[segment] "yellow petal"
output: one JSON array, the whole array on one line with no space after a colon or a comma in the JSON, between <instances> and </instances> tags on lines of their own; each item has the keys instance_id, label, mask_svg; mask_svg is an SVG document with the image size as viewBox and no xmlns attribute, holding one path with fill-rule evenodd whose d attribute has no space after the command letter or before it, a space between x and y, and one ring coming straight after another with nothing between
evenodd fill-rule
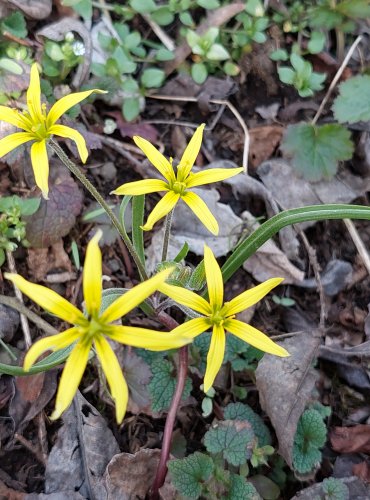
<instances>
[{"instance_id":1,"label":"yellow petal","mask_svg":"<svg viewBox=\"0 0 370 500\"><path fill-rule=\"evenodd\" d=\"M102 290L102 257L98 242L102 236L102 231L99 229L90 241L87 246L86 254L83 273L83 290L86 308L89 315L94 316L99 312L101 306Z\"/></svg>"},{"instance_id":2,"label":"yellow petal","mask_svg":"<svg viewBox=\"0 0 370 500\"><path fill-rule=\"evenodd\" d=\"M116 417L117 423L121 423L125 414L128 400L128 389L127 384L123 376L122 371L117 358L107 340L101 336L99 337L95 337L94 342L97 354L109 385L111 395L116 407Z\"/></svg>"},{"instance_id":3,"label":"yellow petal","mask_svg":"<svg viewBox=\"0 0 370 500\"><path fill-rule=\"evenodd\" d=\"M199 172L190 175L186 181L187 188L190 188L211 183L221 181L234 176L244 171L243 167L239 168L221 168L209 169Z\"/></svg>"},{"instance_id":4,"label":"yellow petal","mask_svg":"<svg viewBox=\"0 0 370 500\"><path fill-rule=\"evenodd\" d=\"M289 353L285 349L274 342L266 335L257 329L245 323L238 320L230 319L224 323L225 329L245 342L259 349L268 353L283 357L289 356Z\"/></svg>"},{"instance_id":5,"label":"yellow petal","mask_svg":"<svg viewBox=\"0 0 370 500\"><path fill-rule=\"evenodd\" d=\"M49 169L49 164L46 146L46 140L41 140L43 141L35 142L31 147L31 161L34 174L35 178L35 182L42 192L44 198L47 199L49 189L48 185Z\"/></svg>"},{"instance_id":6,"label":"yellow petal","mask_svg":"<svg viewBox=\"0 0 370 500\"><path fill-rule=\"evenodd\" d=\"M96 89L91 90L75 93L70 94L59 99L51 108L48 114L47 119L47 128L51 127L64 113L77 104L88 97L93 93L103 94L108 92Z\"/></svg>"},{"instance_id":7,"label":"yellow petal","mask_svg":"<svg viewBox=\"0 0 370 500\"><path fill-rule=\"evenodd\" d=\"M224 356L226 338L223 326L215 325L214 324L209 351L207 357L207 364L206 371L204 379L204 392L208 392L213 385L215 379L222 365Z\"/></svg>"},{"instance_id":8,"label":"yellow petal","mask_svg":"<svg viewBox=\"0 0 370 500\"><path fill-rule=\"evenodd\" d=\"M196 130L185 150L183 154L179 164L177 168L178 172L177 178L179 182L184 182L189 174L195 162L200 150L203 136L203 131L206 124L201 124Z\"/></svg>"},{"instance_id":9,"label":"yellow petal","mask_svg":"<svg viewBox=\"0 0 370 500\"><path fill-rule=\"evenodd\" d=\"M146 224L141 228L145 231L151 230L156 222L167 215L175 206L178 201L180 197L180 194L169 191L164 196L157 204L152 211L148 217Z\"/></svg>"},{"instance_id":10,"label":"yellow petal","mask_svg":"<svg viewBox=\"0 0 370 500\"><path fill-rule=\"evenodd\" d=\"M77 329L73 327L61 333L43 338L39 340L31 346L27 353L25 357L23 366L24 370L28 371L38 358L44 353L49 350L54 351L62 349L72 344L77 340L80 335Z\"/></svg>"},{"instance_id":11,"label":"yellow petal","mask_svg":"<svg viewBox=\"0 0 370 500\"><path fill-rule=\"evenodd\" d=\"M192 339L175 335L171 332L163 332L141 328L122 326L115 326L111 325L105 333L108 337L117 342L139 348L143 348L154 351L160 351L179 348L189 343L191 343Z\"/></svg>"},{"instance_id":12,"label":"yellow petal","mask_svg":"<svg viewBox=\"0 0 370 500\"><path fill-rule=\"evenodd\" d=\"M190 191L181 196L184 201L199 219L210 232L215 235L218 235L219 227L217 221L205 203L198 195Z\"/></svg>"},{"instance_id":13,"label":"yellow petal","mask_svg":"<svg viewBox=\"0 0 370 500\"><path fill-rule=\"evenodd\" d=\"M180 286L175 286L165 283L159 286L159 292L163 293L175 301L200 313L207 316L211 314L212 310L209 303L202 297L191 291L184 288Z\"/></svg>"},{"instance_id":14,"label":"yellow petal","mask_svg":"<svg viewBox=\"0 0 370 500\"><path fill-rule=\"evenodd\" d=\"M35 124L39 124L44 122L41 104L41 92L39 72L36 63L31 65L30 78L30 82L29 87L27 91L27 104L28 110L32 120Z\"/></svg>"},{"instance_id":15,"label":"yellow petal","mask_svg":"<svg viewBox=\"0 0 370 500\"><path fill-rule=\"evenodd\" d=\"M85 163L87 159L88 155L88 151L86 145L84 137L76 130L70 127L62 125L53 125L48 129L48 133L73 140L76 144L78 151L80 157L83 163Z\"/></svg>"},{"instance_id":16,"label":"yellow petal","mask_svg":"<svg viewBox=\"0 0 370 500\"><path fill-rule=\"evenodd\" d=\"M65 321L73 324L86 323L86 320L81 312L74 306L54 291L43 286L32 283L24 279L24 278L17 274L4 273L5 278L13 282L17 287L23 293L46 310L64 320Z\"/></svg>"},{"instance_id":17,"label":"yellow petal","mask_svg":"<svg viewBox=\"0 0 370 500\"><path fill-rule=\"evenodd\" d=\"M204 245L204 264L207 284L208 294L211 306L213 310L218 310L222 307L223 303L224 289L224 285L221 271L212 251L207 245Z\"/></svg>"},{"instance_id":18,"label":"yellow petal","mask_svg":"<svg viewBox=\"0 0 370 500\"><path fill-rule=\"evenodd\" d=\"M10 108L5 106L0 106L0 121L4 121L16 127L21 128L28 131L30 129L25 127L25 122L22 115L16 110Z\"/></svg>"},{"instance_id":19,"label":"yellow petal","mask_svg":"<svg viewBox=\"0 0 370 500\"><path fill-rule=\"evenodd\" d=\"M70 405L76 393L86 367L91 346L91 342L80 341L73 349L67 360L60 379L56 400L55 409L50 418L54 420L58 419L61 415Z\"/></svg>"},{"instance_id":20,"label":"yellow petal","mask_svg":"<svg viewBox=\"0 0 370 500\"><path fill-rule=\"evenodd\" d=\"M17 147L27 142L35 139L33 135L27 132L17 132L7 136L0 140L0 158L2 157Z\"/></svg>"},{"instance_id":21,"label":"yellow petal","mask_svg":"<svg viewBox=\"0 0 370 500\"><path fill-rule=\"evenodd\" d=\"M159 286L163 283L173 270L173 268L168 268L136 286L124 294L112 303L103 313L100 318L101 321L109 323L115 321L123 316L140 304L157 290Z\"/></svg>"},{"instance_id":22,"label":"yellow petal","mask_svg":"<svg viewBox=\"0 0 370 500\"><path fill-rule=\"evenodd\" d=\"M111 192L111 194L122 195L141 195L156 192L168 191L169 189L168 185L165 181L154 179L139 180L141 181L130 182L122 185L115 190Z\"/></svg>"},{"instance_id":23,"label":"yellow petal","mask_svg":"<svg viewBox=\"0 0 370 500\"><path fill-rule=\"evenodd\" d=\"M272 278L251 289L247 290L233 299L229 302L224 304L223 313L225 316L229 316L234 315L250 307L258 302L274 288L280 284L283 280L283 278Z\"/></svg>"},{"instance_id":24,"label":"yellow petal","mask_svg":"<svg viewBox=\"0 0 370 500\"><path fill-rule=\"evenodd\" d=\"M209 321L205 318L196 318L188 321L180 325L170 332L174 335L185 338L192 339L204 332L208 330L211 326Z\"/></svg>"},{"instance_id":25,"label":"yellow petal","mask_svg":"<svg viewBox=\"0 0 370 500\"><path fill-rule=\"evenodd\" d=\"M171 164L150 142L143 138L138 136L134 136L133 139L136 145L142 150L149 160L158 171L165 177L167 181L175 180L175 176L173 168Z\"/></svg>"}]
</instances>

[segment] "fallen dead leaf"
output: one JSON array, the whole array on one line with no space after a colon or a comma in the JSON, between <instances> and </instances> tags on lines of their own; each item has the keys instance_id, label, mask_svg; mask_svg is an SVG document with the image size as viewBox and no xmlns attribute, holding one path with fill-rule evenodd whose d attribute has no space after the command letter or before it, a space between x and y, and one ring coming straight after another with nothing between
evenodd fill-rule
<instances>
[{"instance_id":1,"label":"fallen dead leaf","mask_svg":"<svg viewBox=\"0 0 370 500\"><path fill-rule=\"evenodd\" d=\"M107 493L107 500L144 500L150 489L153 483L160 455L160 450L147 449L143 449L134 454L122 453L115 456L108 465L104 477L104 483ZM175 489L170 482L168 474L166 480L160 491L160 497L164 500L175 500L177 494Z\"/></svg>"},{"instance_id":2,"label":"fallen dead leaf","mask_svg":"<svg viewBox=\"0 0 370 500\"><path fill-rule=\"evenodd\" d=\"M106 498L106 493L101 482L105 469L114 454L120 451L112 432L103 418L97 410L83 398L78 391L71 406L62 416L63 426L59 429L56 441L48 458L45 473L45 493L63 494L65 498L69 498L71 492L78 492L85 498Z\"/></svg>"},{"instance_id":3,"label":"fallen dead leaf","mask_svg":"<svg viewBox=\"0 0 370 500\"><path fill-rule=\"evenodd\" d=\"M360 463L353 466L352 470L353 474L359 478L366 483L370 483L370 463L366 461L364 461Z\"/></svg>"},{"instance_id":4,"label":"fallen dead leaf","mask_svg":"<svg viewBox=\"0 0 370 500\"><path fill-rule=\"evenodd\" d=\"M290 353L290 357L282 358L266 354L259 363L256 372L256 383L259 394L262 409L267 413L275 430L279 444L279 452L292 469L292 450L298 422L307 404L311 399L312 393L319 376L318 372L312 367L312 362L316 356L320 339L317 331L305 331L297 335L292 336L279 343Z\"/></svg>"},{"instance_id":5,"label":"fallen dead leaf","mask_svg":"<svg viewBox=\"0 0 370 500\"><path fill-rule=\"evenodd\" d=\"M0 8L8 8L14 11L14 7L21 10L25 14L29 17L33 19L43 19L47 18L50 14L52 9L52 0L5 0L4 5ZM2 11L1 10L1 14L4 15ZM10 14L8 12L6 15Z\"/></svg>"},{"instance_id":6,"label":"fallen dead leaf","mask_svg":"<svg viewBox=\"0 0 370 500\"><path fill-rule=\"evenodd\" d=\"M360 424L352 427L335 427L330 434L330 441L333 449L338 452L343 453L370 453L370 425Z\"/></svg>"},{"instance_id":7,"label":"fallen dead leaf","mask_svg":"<svg viewBox=\"0 0 370 500\"><path fill-rule=\"evenodd\" d=\"M23 425L30 421L41 412L54 396L57 388L57 370L50 370L50 371L25 377L16 377L15 382L15 394L9 406L9 415L13 420L13 424L16 431L19 431Z\"/></svg>"},{"instance_id":8,"label":"fallen dead leaf","mask_svg":"<svg viewBox=\"0 0 370 500\"><path fill-rule=\"evenodd\" d=\"M281 125L267 125L265 126L249 129L250 143L249 156L249 160L251 167L255 168L259 166L263 161L267 160L272 156L276 149L280 144L284 129Z\"/></svg>"},{"instance_id":9,"label":"fallen dead leaf","mask_svg":"<svg viewBox=\"0 0 370 500\"><path fill-rule=\"evenodd\" d=\"M133 123L124 121L123 116L121 111L106 111L105 115L112 117L116 122L122 138L126 138L127 137L131 138L136 135L144 138L150 142L155 143L158 138L158 133L154 126L150 124L141 122L139 123Z\"/></svg>"},{"instance_id":10,"label":"fallen dead leaf","mask_svg":"<svg viewBox=\"0 0 370 500\"><path fill-rule=\"evenodd\" d=\"M48 273L53 270L59 269L63 269L69 272L72 272L72 264L66 251L64 250L63 241L61 240L52 245L48 248L29 248L28 253L27 262L30 275L36 282L45 281Z\"/></svg>"},{"instance_id":11,"label":"fallen dead leaf","mask_svg":"<svg viewBox=\"0 0 370 500\"><path fill-rule=\"evenodd\" d=\"M28 495L25 493L17 491L11 488L8 488L0 479L0 497L1 499L12 500L26 500L26 499Z\"/></svg>"},{"instance_id":12,"label":"fallen dead leaf","mask_svg":"<svg viewBox=\"0 0 370 500\"><path fill-rule=\"evenodd\" d=\"M50 189L48 200L42 199L40 206L36 213L27 218L26 232L26 236L31 245L36 248L47 247L59 241L60 238L66 236L75 224L76 220L76 216L80 213L82 206L83 195L77 184L64 167L56 167L50 171L49 184Z\"/></svg>"}]
</instances>

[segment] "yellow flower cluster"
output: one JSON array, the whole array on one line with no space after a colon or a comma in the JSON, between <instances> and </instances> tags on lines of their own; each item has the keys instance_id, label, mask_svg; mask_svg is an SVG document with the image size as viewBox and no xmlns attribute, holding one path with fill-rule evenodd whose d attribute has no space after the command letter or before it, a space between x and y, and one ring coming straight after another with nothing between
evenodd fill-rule
<instances>
[{"instance_id":1,"label":"yellow flower cluster","mask_svg":"<svg viewBox=\"0 0 370 500\"><path fill-rule=\"evenodd\" d=\"M128 388L110 342L115 341L126 345L159 351L177 348L188 344L197 336L210 329L212 333L204 382L204 392L210 389L223 362L227 332L268 353L283 357L289 355L287 351L257 329L237 319L236 315L256 303L281 282L281 278L271 279L241 294L228 302L224 302L224 286L220 268L210 248L204 245L204 262L209 301L189 290L165 283L173 269L167 269L129 290L102 312L102 255L99 247L100 231L98 231L87 246L83 275L83 287L86 315L55 292L43 286L29 282L17 274L5 273L5 277L10 280L25 294L46 310L74 326L56 335L43 338L32 345L24 360L24 369L28 370L44 352L72 347L61 377L52 418L56 419L68 408L77 390L87 364L90 350L94 349L105 373L113 400L116 406L116 418L119 423L123 420L128 400ZM213 234L219 233L217 221L199 196L192 192L191 188L228 178L241 172L242 168L228 169L211 169L193 174L191 170L201 147L204 124L195 132L176 169L155 147L141 137L134 137L135 142L165 179L150 179L129 183L119 187L113 193L121 195L137 195L162 191L166 193L154 209L142 229L150 230L156 222L170 212L181 198ZM36 182L46 198L48 193L48 160L46 146L47 140L53 135L70 138L76 142L83 163L87 158L87 151L84 139L76 130L55 123L65 111L99 89L67 95L56 102L47 114L41 102L40 80L37 66L33 64L27 98L28 111L23 113L0 105L0 119L24 130L0 139L0 157L22 144L32 140L31 157ZM113 324L158 290L175 301L199 313L200 317L187 321L170 332L165 332Z\"/></svg>"}]
</instances>

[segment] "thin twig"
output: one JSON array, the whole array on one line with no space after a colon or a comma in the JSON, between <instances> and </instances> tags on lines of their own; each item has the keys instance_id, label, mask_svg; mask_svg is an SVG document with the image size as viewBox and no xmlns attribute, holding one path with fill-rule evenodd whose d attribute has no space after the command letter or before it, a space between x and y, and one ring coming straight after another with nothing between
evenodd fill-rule
<instances>
[{"instance_id":1,"label":"thin twig","mask_svg":"<svg viewBox=\"0 0 370 500\"><path fill-rule=\"evenodd\" d=\"M362 36L358 36L350 48L348 52L336 74L333 79L323 100L320 105L320 106L311 122L312 126L316 124L324 108L332 93L344 70L352 56L354 51L362 39Z\"/></svg>"},{"instance_id":2,"label":"thin twig","mask_svg":"<svg viewBox=\"0 0 370 500\"><path fill-rule=\"evenodd\" d=\"M369 275L370 275L370 257L368 252L354 224L351 220L347 219L343 219L343 223L344 222L350 235L364 265Z\"/></svg>"},{"instance_id":3,"label":"thin twig","mask_svg":"<svg viewBox=\"0 0 370 500\"><path fill-rule=\"evenodd\" d=\"M25 342L27 349L31 346L32 342L28 321L26 315L22 313L20 313L21 324ZM15 262L13 255L11 251L7 250L6 252L7 260L11 273L17 273ZM23 297L22 293L14 283L13 286L17 299L23 304Z\"/></svg>"},{"instance_id":4,"label":"thin twig","mask_svg":"<svg viewBox=\"0 0 370 500\"><path fill-rule=\"evenodd\" d=\"M31 311L21 302L17 298L0 295L0 304L3 304L16 310L21 314L22 314L35 324L47 334L52 335L59 333L58 331L47 322Z\"/></svg>"},{"instance_id":5,"label":"thin twig","mask_svg":"<svg viewBox=\"0 0 370 500\"><path fill-rule=\"evenodd\" d=\"M14 437L17 441L18 441L35 456L40 463L44 466L46 466L46 462L43 456L38 449L21 435L15 432Z\"/></svg>"},{"instance_id":6,"label":"thin twig","mask_svg":"<svg viewBox=\"0 0 370 500\"><path fill-rule=\"evenodd\" d=\"M166 48L166 49L170 51L174 51L176 47L175 43L174 42L157 23L151 19L151 18L149 14L142 14L143 19L147 22L155 34L162 43Z\"/></svg>"}]
</instances>

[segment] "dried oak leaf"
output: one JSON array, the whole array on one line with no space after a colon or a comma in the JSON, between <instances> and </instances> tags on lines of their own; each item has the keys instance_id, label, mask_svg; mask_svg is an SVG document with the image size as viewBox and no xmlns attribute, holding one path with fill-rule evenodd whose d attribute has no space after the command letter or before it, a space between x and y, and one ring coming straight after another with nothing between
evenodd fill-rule
<instances>
[{"instance_id":1,"label":"dried oak leaf","mask_svg":"<svg viewBox=\"0 0 370 500\"><path fill-rule=\"evenodd\" d=\"M352 427L335 427L330 434L330 441L333 449L338 452L343 453L370 453L370 425L364 425L360 424Z\"/></svg>"},{"instance_id":2,"label":"dried oak leaf","mask_svg":"<svg viewBox=\"0 0 370 500\"><path fill-rule=\"evenodd\" d=\"M40 206L36 213L27 218L26 232L27 238L31 245L36 248L47 247L54 244L62 237L66 236L75 224L77 215L81 212L82 207L83 195L75 181L64 168L56 168L51 170L49 181L49 200L42 199Z\"/></svg>"}]
</instances>

